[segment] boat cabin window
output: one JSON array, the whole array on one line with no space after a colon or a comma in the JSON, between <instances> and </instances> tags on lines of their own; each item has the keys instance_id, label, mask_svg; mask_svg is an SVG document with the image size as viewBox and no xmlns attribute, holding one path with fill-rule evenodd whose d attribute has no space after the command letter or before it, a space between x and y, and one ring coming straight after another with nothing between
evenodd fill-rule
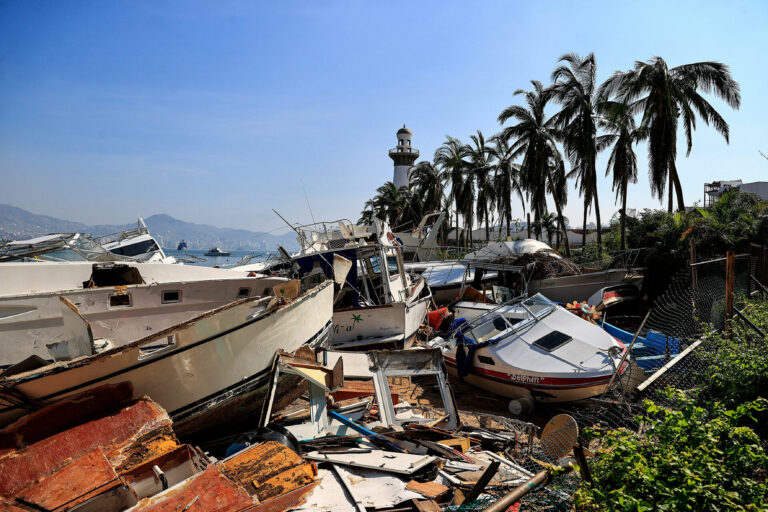
<instances>
[{"instance_id":1,"label":"boat cabin window","mask_svg":"<svg viewBox=\"0 0 768 512\"><path fill-rule=\"evenodd\" d=\"M139 241L135 243L127 245L115 247L109 250L112 253L130 257L158 251L159 248L154 239Z\"/></svg>"},{"instance_id":2,"label":"boat cabin window","mask_svg":"<svg viewBox=\"0 0 768 512\"><path fill-rule=\"evenodd\" d=\"M570 342L573 338L567 334L557 331L553 331L536 340L532 345L542 349L548 352L552 352Z\"/></svg>"},{"instance_id":3,"label":"boat cabin window","mask_svg":"<svg viewBox=\"0 0 768 512\"><path fill-rule=\"evenodd\" d=\"M238 291L237 297L238 299L245 298L249 297L250 293L250 288L244 287L245 288L240 288Z\"/></svg>"},{"instance_id":4,"label":"boat cabin window","mask_svg":"<svg viewBox=\"0 0 768 512\"><path fill-rule=\"evenodd\" d=\"M109 298L110 307L131 307L131 295L127 293L124 294L112 295Z\"/></svg>"},{"instance_id":5,"label":"boat cabin window","mask_svg":"<svg viewBox=\"0 0 768 512\"><path fill-rule=\"evenodd\" d=\"M139 271L136 267L123 264L113 264L103 265L95 264L92 269L92 273L90 279L82 284L84 288L135 285L144 283Z\"/></svg>"},{"instance_id":6,"label":"boat cabin window","mask_svg":"<svg viewBox=\"0 0 768 512\"><path fill-rule=\"evenodd\" d=\"M181 290L167 290L162 292L162 298L161 302L164 304L169 303L177 303L181 302Z\"/></svg>"},{"instance_id":7,"label":"boat cabin window","mask_svg":"<svg viewBox=\"0 0 768 512\"><path fill-rule=\"evenodd\" d=\"M477 355L477 358L479 362L484 364L491 365L495 365L495 364L494 360L490 357L481 355Z\"/></svg>"}]
</instances>

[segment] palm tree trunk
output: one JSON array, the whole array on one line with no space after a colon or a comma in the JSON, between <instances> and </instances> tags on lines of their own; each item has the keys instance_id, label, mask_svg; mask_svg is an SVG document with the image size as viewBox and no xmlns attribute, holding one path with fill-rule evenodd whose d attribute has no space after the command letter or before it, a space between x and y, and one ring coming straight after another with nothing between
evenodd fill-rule
<instances>
[{"instance_id":1,"label":"palm tree trunk","mask_svg":"<svg viewBox=\"0 0 768 512\"><path fill-rule=\"evenodd\" d=\"M595 189L594 199L596 216L597 230L597 236L598 254L598 258L600 258L602 254L602 248L601 244L602 240L601 235L601 220L599 204L597 194Z\"/></svg>"},{"instance_id":2,"label":"palm tree trunk","mask_svg":"<svg viewBox=\"0 0 768 512\"><path fill-rule=\"evenodd\" d=\"M554 185L550 178L549 182L550 188L553 198L561 227L566 235L564 240L565 246L566 257L570 259L571 255L569 243L565 229L564 216L563 218L560 202L557 197Z\"/></svg>"},{"instance_id":3,"label":"palm tree trunk","mask_svg":"<svg viewBox=\"0 0 768 512\"><path fill-rule=\"evenodd\" d=\"M527 215L527 236L530 240L531 236L531 221L530 212L528 212Z\"/></svg>"},{"instance_id":4,"label":"palm tree trunk","mask_svg":"<svg viewBox=\"0 0 768 512\"><path fill-rule=\"evenodd\" d=\"M679 178L674 160L670 161L670 166L669 170L671 179L674 184L676 193L676 197L678 205L678 211L683 212L685 209L681 184Z\"/></svg>"},{"instance_id":5,"label":"palm tree trunk","mask_svg":"<svg viewBox=\"0 0 768 512\"><path fill-rule=\"evenodd\" d=\"M486 223L486 243L490 242L489 237L489 214L487 204L486 204L484 208L485 219Z\"/></svg>"},{"instance_id":6,"label":"palm tree trunk","mask_svg":"<svg viewBox=\"0 0 768 512\"><path fill-rule=\"evenodd\" d=\"M583 215L582 250L582 254L586 247L587 220L588 203L588 199L585 198L584 211Z\"/></svg>"},{"instance_id":7,"label":"palm tree trunk","mask_svg":"<svg viewBox=\"0 0 768 512\"><path fill-rule=\"evenodd\" d=\"M673 208L673 191L674 185L671 172L669 172L669 179L668 202L668 213L672 214Z\"/></svg>"},{"instance_id":8,"label":"palm tree trunk","mask_svg":"<svg viewBox=\"0 0 768 512\"><path fill-rule=\"evenodd\" d=\"M626 248L625 242L626 232L626 212L627 194L627 190L628 186L626 176L622 184L622 207L620 221L621 225L620 226L620 247L623 252Z\"/></svg>"}]
</instances>

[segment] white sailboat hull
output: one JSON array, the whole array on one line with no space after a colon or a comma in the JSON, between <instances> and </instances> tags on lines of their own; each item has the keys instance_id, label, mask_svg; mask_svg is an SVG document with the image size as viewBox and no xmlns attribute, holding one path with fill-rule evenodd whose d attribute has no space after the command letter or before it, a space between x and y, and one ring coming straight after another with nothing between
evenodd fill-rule
<instances>
[{"instance_id":1,"label":"white sailboat hull","mask_svg":"<svg viewBox=\"0 0 768 512\"><path fill-rule=\"evenodd\" d=\"M124 345L244 297L266 295L265 291L284 280L268 278L249 278L239 274L222 273L216 280L216 274L200 273L188 269L152 280L146 264L138 266L148 284L81 289L72 289L76 279L80 278L80 284L89 277L90 265L83 267L78 264L54 264L53 268L43 264L27 263L14 269L15 279L28 274L33 280L48 275L54 280L64 281L62 274L69 274L69 282L60 283L70 289L41 291L24 294L0 296L0 366L12 365L32 355L48 359L53 358L48 346L64 341L63 322L60 305L60 296L73 303L91 325L95 338L109 338L115 346ZM127 304L113 305L111 297L117 295L127 296ZM0 275L11 274L11 264L1 264ZM169 293L178 292L178 301L166 301ZM178 266L155 264L164 267L173 268Z\"/></svg>"},{"instance_id":2,"label":"white sailboat hull","mask_svg":"<svg viewBox=\"0 0 768 512\"><path fill-rule=\"evenodd\" d=\"M0 380L1 384L30 399L38 401L55 401L100 385L131 382L135 396L148 395L183 423L197 416L223 409L227 403L243 392L255 392L264 388L275 350L281 349L291 352L306 343L322 340L329 332L332 314L333 286L325 282L286 305L270 308L273 297L247 299L230 304L157 334L98 355L82 358L65 363L58 363ZM9 405L0 407L0 425L5 425L29 411ZM161 346L166 342L168 346L148 354L147 346ZM0 402L4 405L9 401L0 392Z\"/></svg>"}]
</instances>

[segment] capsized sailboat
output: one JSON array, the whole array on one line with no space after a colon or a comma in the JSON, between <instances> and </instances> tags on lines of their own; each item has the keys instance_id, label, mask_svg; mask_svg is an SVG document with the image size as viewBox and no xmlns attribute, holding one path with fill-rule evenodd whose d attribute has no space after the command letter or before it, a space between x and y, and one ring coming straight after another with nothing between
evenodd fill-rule
<instances>
[{"instance_id":1,"label":"capsized sailboat","mask_svg":"<svg viewBox=\"0 0 768 512\"><path fill-rule=\"evenodd\" d=\"M622 375L628 366L628 362L620 363L626 347L599 327L576 316L541 295L498 306L485 304L487 311L469 322L465 322L447 338L437 338L429 344L442 350L449 372L482 389L510 398L530 398L545 402L559 402L583 400L603 393L615 374Z\"/></svg>"}]
</instances>

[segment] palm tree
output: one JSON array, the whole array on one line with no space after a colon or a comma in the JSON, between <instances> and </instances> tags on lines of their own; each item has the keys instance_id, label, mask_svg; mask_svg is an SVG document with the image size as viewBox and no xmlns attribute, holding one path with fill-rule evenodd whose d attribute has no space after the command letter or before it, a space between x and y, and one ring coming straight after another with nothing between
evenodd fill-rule
<instances>
[{"instance_id":1,"label":"palm tree","mask_svg":"<svg viewBox=\"0 0 768 512\"><path fill-rule=\"evenodd\" d=\"M512 151L506 138L498 134L493 136L491 140L494 145L489 148L494 160L494 174L492 183L495 194L493 200L500 217L501 225L506 218L507 236L511 236L512 213L511 198L513 193L517 193L525 211L525 203L519 179L519 166L513 163Z\"/></svg>"},{"instance_id":2,"label":"palm tree","mask_svg":"<svg viewBox=\"0 0 768 512\"><path fill-rule=\"evenodd\" d=\"M599 104L598 109L603 115L599 121L600 127L607 131L608 135L602 137L606 142L613 145L606 169L606 176L613 176L613 189L616 193L616 198L621 200L620 219L620 249L625 250L626 226L627 192L629 183L636 183L638 174L637 159L633 147L644 136L643 131L638 128L626 104L607 101Z\"/></svg>"},{"instance_id":3,"label":"palm tree","mask_svg":"<svg viewBox=\"0 0 768 512\"><path fill-rule=\"evenodd\" d=\"M491 183L491 175L492 167L491 162L494 157L481 131L477 129L477 134L470 136L473 144L466 147L469 160L469 170L470 176L468 180L470 188L472 185L472 177L476 185L476 214L479 226L485 221L485 227L486 241L489 241L489 223L490 219L489 208L493 203L494 198Z\"/></svg>"},{"instance_id":4,"label":"palm tree","mask_svg":"<svg viewBox=\"0 0 768 512\"><path fill-rule=\"evenodd\" d=\"M556 216L551 213L546 213L540 221L540 225L542 229L546 232L548 244L551 246L553 233L558 231L559 227L558 228Z\"/></svg>"},{"instance_id":5,"label":"palm tree","mask_svg":"<svg viewBox=\"0 0 768 512\"><path fill-rule=\"evenodd\" d=\"M579 190L584 199L584 228L582 238L582 246L586 245L586 228L588 211L593 204L596 213L598 254L601 252L601 220L597 189L597 178L596 161L598 150L595 114L596 78L596 61L593 52L584 57L572 53L562 56L558 62L564 63L555 69L552 75L553 84L551 87L553 99L562 105L562 109L552 118L559 131L559 136L563 143L566 155L571 165L571 174L576 177Z\"/></svg>"},{"instance_id":6,"label":"palm tree","mask_svg":"<svg viewBox=\"0 0 768 512\"><path fill-rule=\"evenodd\" d=\"M561 156L555 145L555 129L553 121L545 116L545 107L551 96L551 92L545 89L539 81L531 81L535 90L527 91L519 89L514 94L524 96L527 106L512 105L504 109L499 116L498 121L503 124L510 119L515 119L518 123L503 129L502 136L508 140L515 139L511 146L512 158L523 155L523 160L520 166L520 182L528 197L529 206L538 222L547 210L546 199L547 190L551 194L561 223L561 228L565 231L563 223L561 205L565 195L557 191L565 180L564 167ZM570 257L570 248L566 238L566 255Z\"/></svg>"},{"instance_id":7,"label":"palm tree","mask_svg":"<svg viewBox=\"0 0 768 512\"><path fill-rule=\"evenodd\" d=\"M442 208L444 195L444 175L432 162L426 161L419 161L411 171L410 184L412 195L421 202L423 212L428 213L438 211Z\"/></svg>"},{"instance_id":8,"label":"palm tree","mask_svg":"<svg viewBox=\"0 0 768 512\"><path fill-rule=\"evenodd\" d=\"M460 140L446 135L446 141L435 151L434 160L435 164L441 168L444 174L446 182L451 184L449 204L453 203L457 210L455 224L455 235L458 242L458 222L459 210L462 200L462 196L464 191L465 179L468 163L465 159L467 156L466 146L463 145Z\"/></svg>"},{"instance_id":9,"label":"palm tree","mask_svg":"<svg viewBox=\"0 0 768 512\"><path fill-rule=\"evenodd\" d=\"M358 219L358 224L364 224L368 225L373 224L373 221L376 216L375 213L375 205L373 199L370 199L365 202L363 211L361 212L361 216L359 220Z\"/></svg>"},{"instance_id":10,"label":"palm tree","mask_svg":"<svg viewBox=\"0 0 768 512\"><path fill-rule=\"evenodd\" d=\"M687 144L687 157L692 149L692 132L695 128L696 113L707 125L711 124L729 142L729 126L717 111L699 92L713 93L735 109L739 108L741 99L739 85L732 77L728 65L713 61L688 64L670 68L662 57L654 57L646 62L635 61L634 69L623 72L616 72L600 86L598 94L605 99L615 95L618 101L628 104L631 114L642 114L640 127L648 132L649 176L653 195L663 200L666 185L669 180L668 212L673 210L673 188L677 198L678 211L684 211L683 193L676 167L678 121L682 121Z\"/></svg>"},{"instance_id":11,"label":"palm tree","mask_svg":"<svg viewBox=\"0 0 768 512\"><path fill-rule=\"evenodd\" d=\"M394 226L408 206L410 199L410 191L405 186L398 189L393 182L389 181L377 189L376 194L372 201L376 217L386 220L392 226Z\"/></svg>"}]
</instances>

